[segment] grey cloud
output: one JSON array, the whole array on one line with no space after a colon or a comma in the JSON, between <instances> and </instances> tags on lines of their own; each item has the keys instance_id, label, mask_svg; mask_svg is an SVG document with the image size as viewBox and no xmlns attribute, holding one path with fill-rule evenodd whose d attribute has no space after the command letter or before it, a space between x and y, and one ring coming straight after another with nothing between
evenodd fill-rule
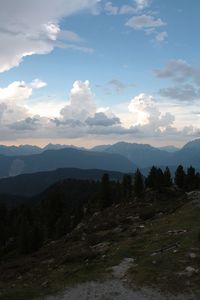
<instances>
[{"instance_id":1,"label":"grey cloud","mask_svg":"<svg viewBox=\"0 0 200 300\"><path fill-rule=\"evenodd\" d=\"M40 125L39 120L40 119L36 118L27 117L26 119L16 122L13 123L7 126L11 129L13 129L17 131L34 131L38 129Z\"/></svg>"},{"instance_id":2,"label":"grey cloud","mask_svg":"<svg viewBox=\"0 0 200 300\"><path fill-rule=\"evenodd\" d=\"M126 26L128 26L132 28L137 30L148 29L155 28L167 25L159 18L157 19L152 16L148 15L142 15L140 16L134 16L130 19L127 21Z\"/></svg>"},{"instance_id":3,"label":"grey cloud","mask_svg":"<svg viewBox=\"0 0 200 300\"><path fill-rule=\"evenodd\" d=\"M200 85L200 69L198 69L194 67L186 62L182 60L172 60L167 63L167 65L162 69L158 69L154 70L154 74L155 74L157 78L164 79L170 79L179 82L184 82L190 80L199 85Z\"/></svg>"},{"instance_id":4,"label":"grey cloud","mask_svg":"<svg viewBox=\"0 0 200 300\"><path fill-rule=\"evenodd\" d=\"M101 113L95 113L94 117L90 117L86 120L86 124L90 126L102 126L104 127L116 125L121 123L119 118L115 116L109 118L109 117L104 114L105 113L99 112Z\"/></svg>"},{"instance_id":5,"label":"grey cloud","mask_svg":"<svg viewBox=\"0 0 200 300\"><path fill-rule=\"evenodd\" d=\"M180 101L190 101L199 100L200 98L200 88L197 88L190 84L187 84L183 85L166 88L164 88L159 90L159 94L163 97Z\"/></svg>"}]
</instances>

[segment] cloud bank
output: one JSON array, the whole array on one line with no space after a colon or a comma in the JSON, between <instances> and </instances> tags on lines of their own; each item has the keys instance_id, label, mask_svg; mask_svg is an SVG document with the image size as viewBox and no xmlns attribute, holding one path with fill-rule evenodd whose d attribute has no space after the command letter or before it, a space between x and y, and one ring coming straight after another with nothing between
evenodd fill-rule
<instances>
[{"instance_id":1,"label":"cloud bank","mask_svg":"<svg viewBox=\"0 0 200 300\"><path fill-rule=\"evenodd\" d=\"M22 0L15 1L11 0L1 0L0 21L0 38L1 42L0 53L0 72L7 71L13 67L18 66L24 57L36 54L46 54L51 52L56 47L64 47L86 52L91 52L92 50L83 46L74 44L81 40L77 34L71 31L62 31L59 24L62 18L78 13L85 10L92 12L97 8L98 0L51 0L50 6L48 0L39 1L39 0L32 1Z\"/></svg>"}]
</instances>

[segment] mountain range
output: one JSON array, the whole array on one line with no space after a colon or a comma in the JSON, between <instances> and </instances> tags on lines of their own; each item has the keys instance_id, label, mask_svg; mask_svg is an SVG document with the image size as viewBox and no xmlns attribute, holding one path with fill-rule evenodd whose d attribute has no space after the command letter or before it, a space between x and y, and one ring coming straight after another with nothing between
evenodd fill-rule
<instances>
[{"instance_id":1,"label":"mountain range","mask_svg":"<svg viewBox=\"0 0 200 300\"><path fill-rule=\"evenodd\" d=\"M132 162L125 157L119 154L115 154L83 150L71 148L63 148L65 149L53 150L47 150L39 154L19 156L10 156L0 155L0 177L4 177L15 176L21 174L55 170L59 168L69 168L92 169L107 170L114 171L129 172L133 171L136 167Z\"/></svg>"},{"instance_id":2,"label":"mountain range","mask_svg":"<svg viewBox=\"0 0 200 300\"><path fill-rule=\"evenodd\" d=\"M64 145L56 145L50 144L43 148L40 148L36 146L24 145L18 147L14 146L8 147L4 146L0 146L0 177L6 177L20 175L18 174L32 173L55 170L61 168L97 169L102 170L116 171L125 173L132 172L138 167L141 169L147 169L154 165L162 167L168 166L173 169L181 164L185 167L192 165L199 169L200 167L200 139L197 139L188 143L179 149L172 146L157 148L147 144L141 144L121 142L111 145L100 145L90 149L78 148L74 146Z\"/></svg>"}]
</instances>

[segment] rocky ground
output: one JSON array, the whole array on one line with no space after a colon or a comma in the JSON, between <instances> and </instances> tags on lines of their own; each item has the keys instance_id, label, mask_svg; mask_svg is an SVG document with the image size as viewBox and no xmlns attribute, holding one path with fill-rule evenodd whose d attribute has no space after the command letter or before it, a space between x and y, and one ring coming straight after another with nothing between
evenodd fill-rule
<instances>
[{"instance_id":1,"label":"rocky ground","mask_svg":"<svg viewBox=\"0 0 200 300\"><path fill-rule=\"evenodd\" d=\"M193 299L200 299L200 197L199 193L181 194L169 190L162 195L149 192L144 199L134 199L129 202L115 205L103 211L96 212L92 215L86 215L84 219L73 232L57 241L52 241L43 246L37 253L23 257L8 256L0 262L0 300L20 300L37 299L39 295L43 299L63 300L84 299L90 300L129 299L146 300L155 299L159 300L172 299L188 300ZM55 295L63 291L62 296L47 297L46 295ZM159 290L162 294L152 294L151 290ZM179 295L179 299L174 296L164 297L168 293L172 295Z\"/></svg>"}]
</instances>

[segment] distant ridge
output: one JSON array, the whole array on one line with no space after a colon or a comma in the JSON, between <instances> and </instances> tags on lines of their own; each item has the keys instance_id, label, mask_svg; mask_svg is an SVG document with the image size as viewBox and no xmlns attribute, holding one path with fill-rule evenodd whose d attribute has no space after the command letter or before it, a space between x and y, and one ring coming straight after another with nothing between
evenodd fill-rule
<instances>
[{"instance_id":1,"label":"distant ridge","mask_svg":"<svg viewBox=\"0 0 200 300\"><path fill-rule=\"evenodd\" d=\"M87 170L72 168L67 168L65 169L59 169L52 171L33 173L35 174L27 174L19 175L15 177L11 177L3 179L0 179L0 194L20 195L25 196L33 196L38 194L42 192L50 186L55 183L64 179L69 179L92 180L100 180L104 173L108 173L111 180L119 180L123 177L123 173L111 171L103 170Z\"/></svg>"},{"instance_id":2,"label":"distant ridge","mask_svg":"<svg viewBox=\"0 0 200 300\"><path fill-rule=\"evenodd\" d=\"M54 150L47 150L39 154L32 155L26 156L12 156L12 157L0 155L0 177L14 176L26 173L33 173L37 172L54 170L60 168L69 168L92 169L109 170L113 171L128 172L133 171L136 167L131 161L119 154L114 154L99 152L95 152L84 150L69 148Z\"/></svg>"}]
</instances>

